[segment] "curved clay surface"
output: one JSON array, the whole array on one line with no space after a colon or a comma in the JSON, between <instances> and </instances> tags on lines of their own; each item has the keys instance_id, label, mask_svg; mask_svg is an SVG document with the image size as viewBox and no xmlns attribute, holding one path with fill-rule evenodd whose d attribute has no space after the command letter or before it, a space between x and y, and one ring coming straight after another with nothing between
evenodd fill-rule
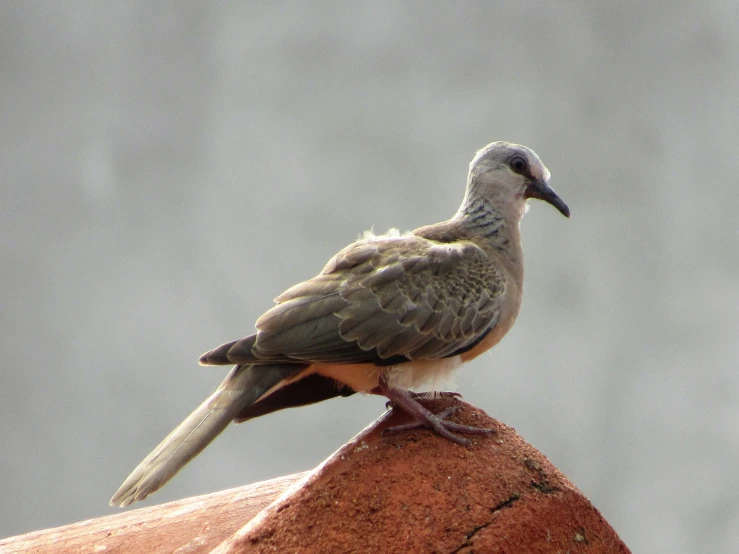
<instances>
[{"instance_id":1,"label":"curved clay surface","mask_svg":"<svg viewBox=\"0 0 739 554\"><path fill-rule=\"evenodd\" d=\"M559 552L584 553L625 553L630 552L594 506L542 454L522 440L513 429L487 416L484 412L454 398L443 398L432 402L435 413L452 404L460 408L450 419L459 423L497 429L494 437L472 437L473 445L465 448L422 429L389 436L380 433L386 427L407 422L404 413L386 415L360 434L213 552L345 553L350 552L405 553L479 553L496 552L533 554Z\"/></svg>"}]
</instances>

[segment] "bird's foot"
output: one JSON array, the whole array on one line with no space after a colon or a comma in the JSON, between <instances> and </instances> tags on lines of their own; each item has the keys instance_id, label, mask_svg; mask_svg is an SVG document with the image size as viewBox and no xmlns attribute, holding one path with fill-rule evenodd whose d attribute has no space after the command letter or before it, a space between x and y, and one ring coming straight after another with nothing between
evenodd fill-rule
<instances>
[{"instance_id":1,"label":"bird's foot","mask_svg":"<svg viewBox=\"0 0 739 554\"><path fill-rule=\"evenodd\" d=\"M457 424L446 419L459 409L453 406L446 409L438 414L434 414L419 402L419 398L427 398L403 389L391 388L381 382L380 387L382 395L387 396L393 409L398 408L412 416L416 420L410 423L391 427L384 430L382 434L395 434L420 428L429 428L441 436L455 443L466 446L471 445L471 441L461 436L466 434L473 435L484 435L489 436L495 434L496 430ZM456 393L448 393L442 396L460 396Z\"/></svg>"}]
</instances>

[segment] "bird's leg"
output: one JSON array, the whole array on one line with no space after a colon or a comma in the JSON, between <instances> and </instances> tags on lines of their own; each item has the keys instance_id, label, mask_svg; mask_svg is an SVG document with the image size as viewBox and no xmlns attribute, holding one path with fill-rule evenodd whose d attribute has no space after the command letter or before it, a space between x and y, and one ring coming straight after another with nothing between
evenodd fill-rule
<instances>
[{"instance_id":1,"label":"bird's leg","mask_svg":"<svg viewBox=\"0 0 739 554\"><path fill-rule=\"evenodd\" d=\"M410 391L413 398L422 400L427 399L432 400L436 398L453 398L461 397L460 393L452 391L424 391L420 392Z\"/></svg>"},{"instance_id":2,"label":"bird's leg","mask_svg":"<svg viewBox=\"0 0 739 554\"><path fill-rule=\"evenodd\" d=\"M400 408L415 419L413 423L388 428L383 433L392 434L422 427L430 428L441 436L458 444L467 446L471 444L469 440L456 434L466 434L489 435L496 433L493 429L482 428L458 424L445 420L457 409L453 407L447 409L436 415L423 406L417 399L417 395L405 389L390 387L382 377L378 385L378 392L388 398L394 408Z\"/></svg>"},{"instance_id":3,"label":"bird's leg","mask_svg":"<svg viewBox=\"0 0 739 554\"><path fill-rule=\"evenodd\" d=\"M461 393L450 391L425 391L419 392L413 391L409 391L412 398L418 401L427 400L433 400L437 398L452 398L461 397ZM393 406L393 400L388 400L385 405L386 409L390 410ZM437 417L444 419L441 414L437 414ZM456 407L454 410L445 416L446 417L456 410ZM377 394L383 394L378 389Z\"/></svg>"}]
</instances>

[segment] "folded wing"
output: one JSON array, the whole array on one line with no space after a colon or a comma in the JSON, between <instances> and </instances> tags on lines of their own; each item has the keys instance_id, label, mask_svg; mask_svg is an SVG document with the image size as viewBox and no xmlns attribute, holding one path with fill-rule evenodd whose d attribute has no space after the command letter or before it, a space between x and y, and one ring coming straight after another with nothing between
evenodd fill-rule
<instances>
[{"instance_id":1,"label":"folded wing","mask_svg":"<svg viewBox=\"0 0 739 554\"><path fill-rule=\"evenodd\" d=\"M201 364L267 364L291 362L314 363L371 363L390 365L417 359L437 359L460 354L477 344L497 323L502 299L505 294L505 280L486 253L472 242L464 241L445 243L410 235L398 237L376 237L356 242L337 254L316 277L290 288L276 299L277 304L257 320L257 334L221 346L203 355Z\"/></svg>"}]
</instances>

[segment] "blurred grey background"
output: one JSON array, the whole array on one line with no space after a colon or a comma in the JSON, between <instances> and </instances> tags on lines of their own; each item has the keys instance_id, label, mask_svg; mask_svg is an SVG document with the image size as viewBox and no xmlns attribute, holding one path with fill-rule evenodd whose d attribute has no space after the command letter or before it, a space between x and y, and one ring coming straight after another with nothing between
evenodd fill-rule
<instances>
[{"instance_id":1,"label":"blurred grey background","mask_svg":"<svg viewBox=\"0 0 739 554\"><path fill-rule=\"evenodd\" d=\"M739 17L735 0L711 2L436 3L414 2L287 4L177 2L1 2L0 7L0 324L4 366L0 375L0 537L117 512L106 503L130 470L222 380L226 368L199 368L196 358L207 349L251 332L255 320L287 286L314 275L329 257L365 229L410 228L449 218L461 202L467 165L477 148L498 139L523 143L535 149L553 174L552 184L573 210L569 221L543 202L534 202L522 225L528 284L518 324L495 350L460 370L455 381L465 398L510 425L552 460L584 491L636 553L736 552L739 547L739 201ZM312 468L385 410L383 398L352 397L266 417L229 430L146 504L159 503Z\"/></svg>"}]
</instances>

